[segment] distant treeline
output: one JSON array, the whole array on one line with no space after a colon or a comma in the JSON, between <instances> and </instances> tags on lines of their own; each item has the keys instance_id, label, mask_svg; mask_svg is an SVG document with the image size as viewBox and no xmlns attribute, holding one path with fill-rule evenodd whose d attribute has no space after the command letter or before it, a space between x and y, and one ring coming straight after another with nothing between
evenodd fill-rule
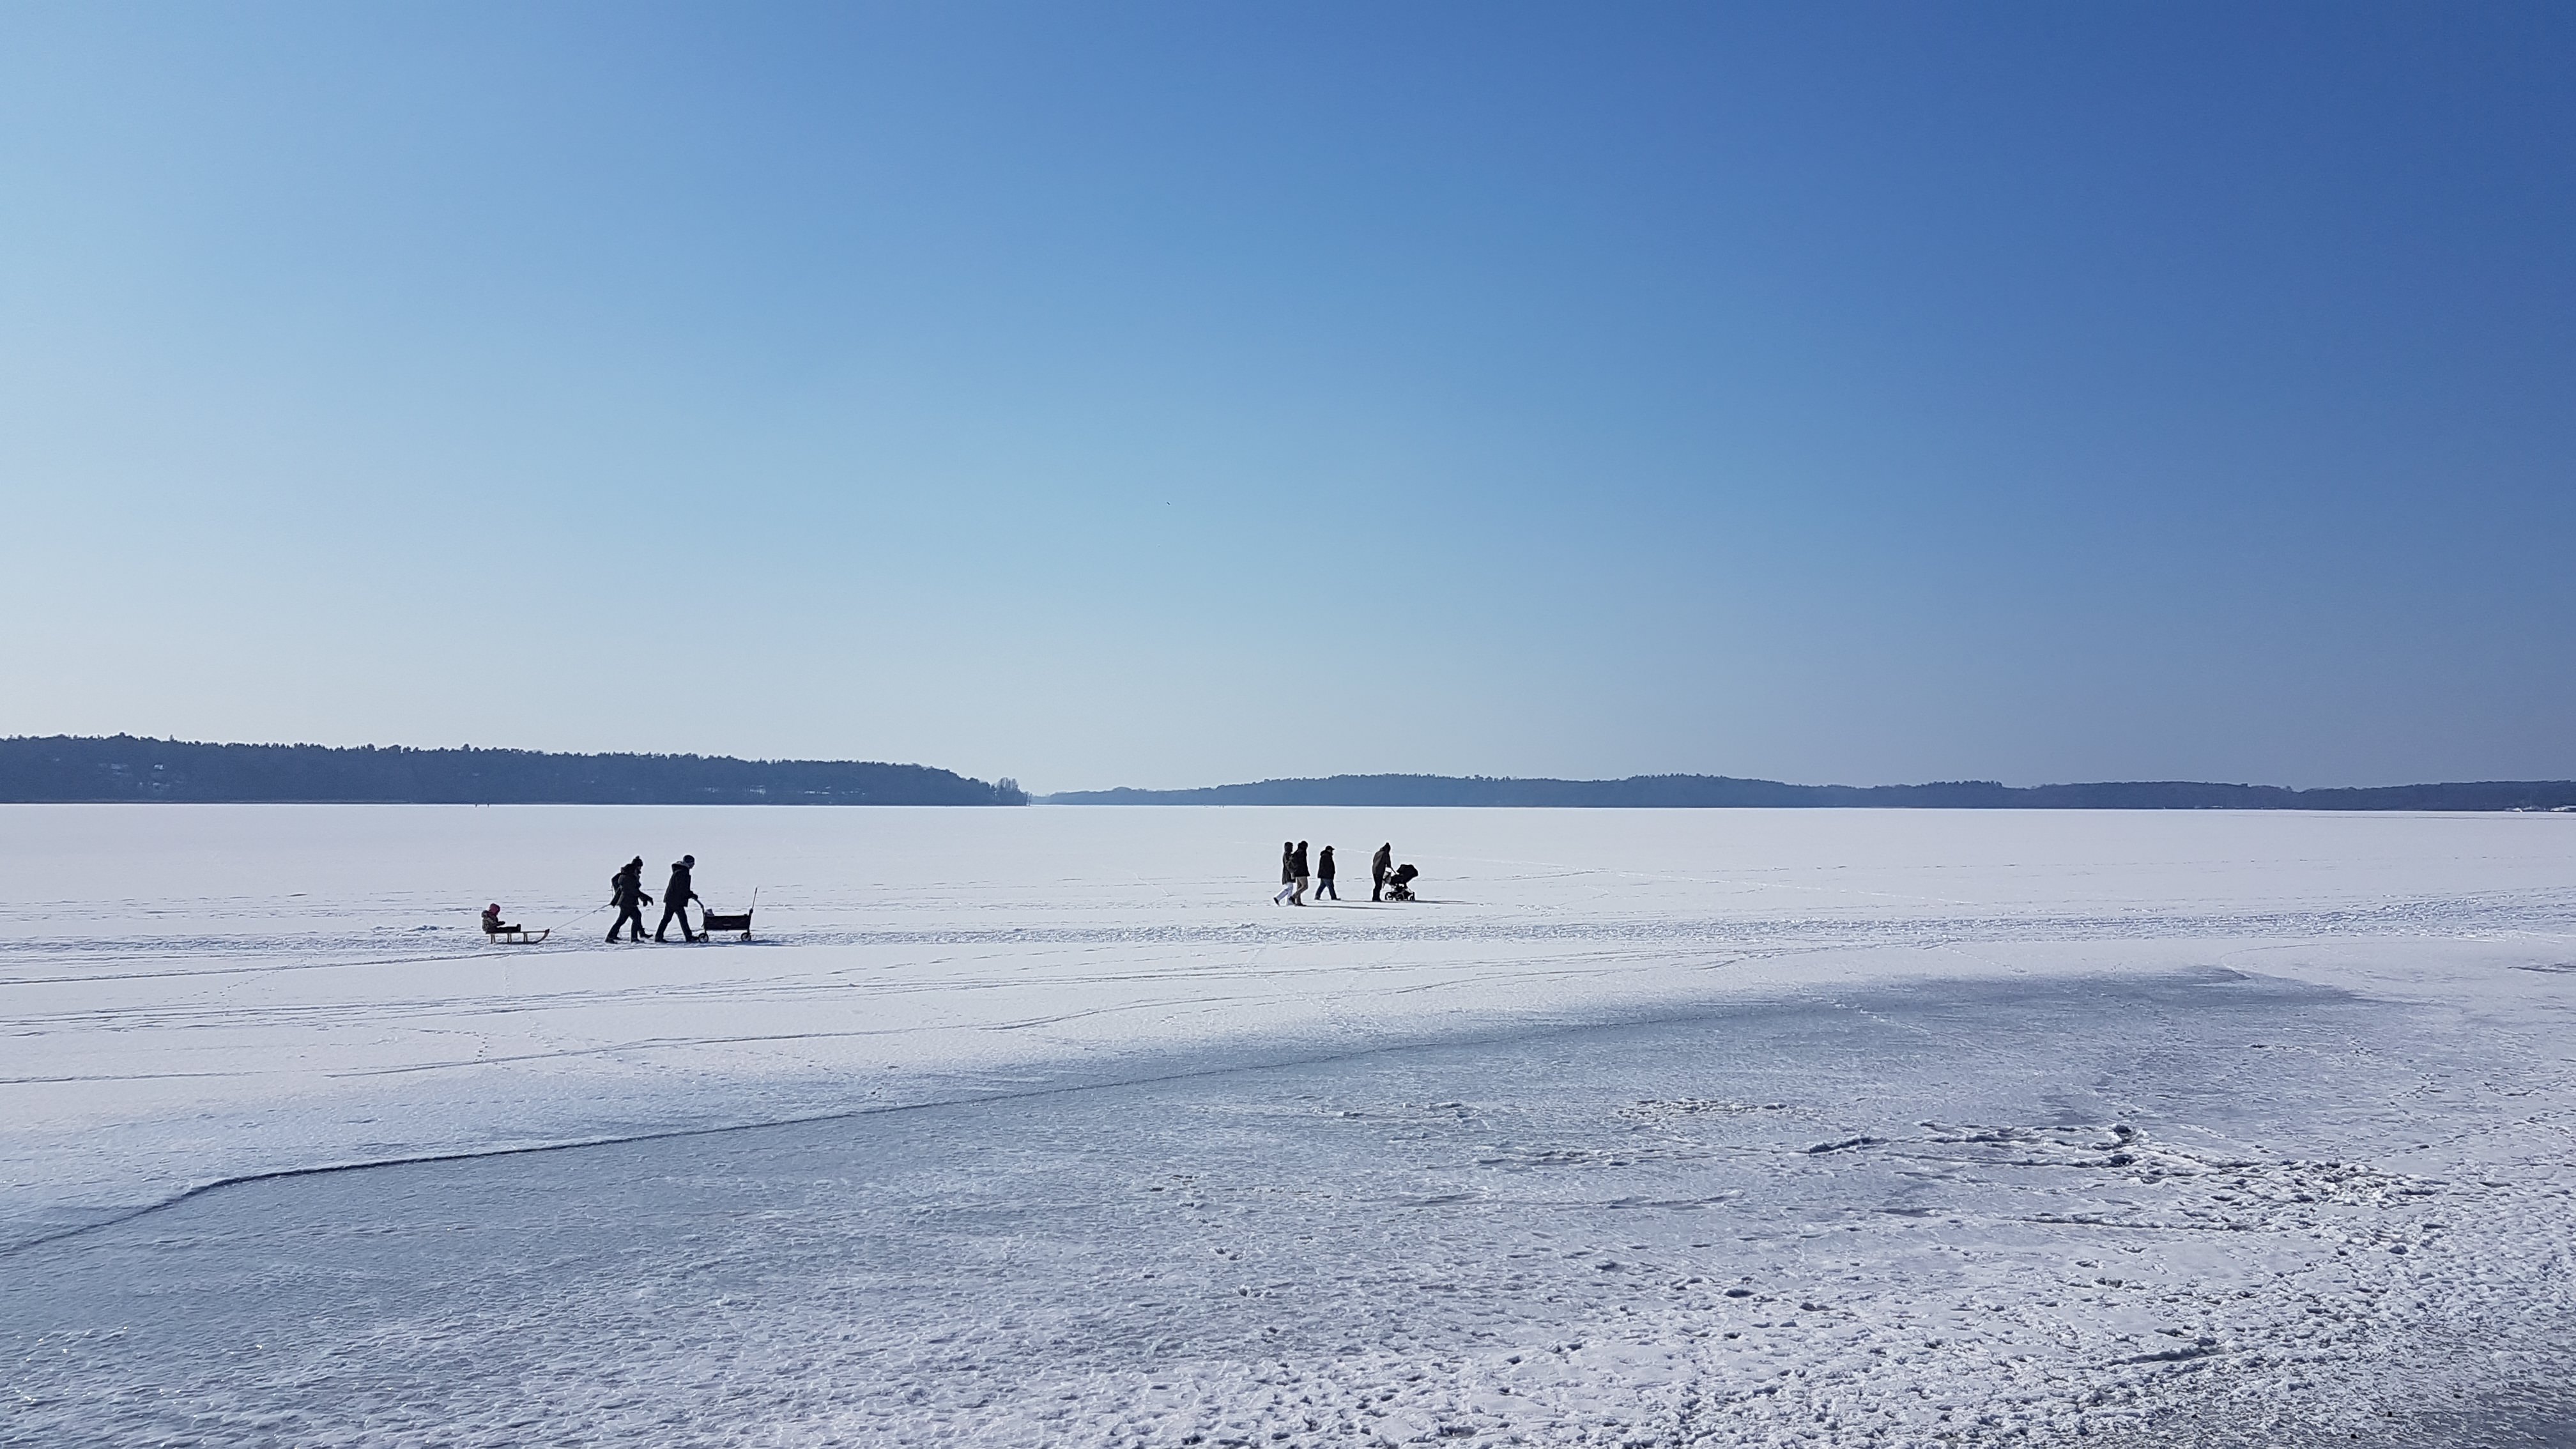
<instances>
[{"instance_id":1,"label":"distant treeline","mask_svg":"<svg viewBox=\"0 0 2576 1449\"><path fill-rule=\"evenodd\" d=\"M757 761L688 755L556 754L517 750L200 743L120 737L0 738L0 802L201 802L937 805L1022 805L1028 800L1013 780L988 783L920 765L824 761Z\"/></svg>"},{"instance_id":2,"label":"distant treeline","mask_svg":"<svg viewBox=\"0 0 2576 1449\"><path fill-rule=\"evenodd\" d=\"M1406 775L1370 775L1281 780L1183 790L1116 789L1046 795L1041 803L1071 805L1230 805L1670 808L1921 808L2424 810L2470 811L2545 810L2576 806L2576 781L2486 782L2298 790L2285 787L2187 782L2128 782L2009 787L1989 780L1879 786L1805 785L1717 776L1669 775L1595 781Z\"/></svg>"}]
</instances>

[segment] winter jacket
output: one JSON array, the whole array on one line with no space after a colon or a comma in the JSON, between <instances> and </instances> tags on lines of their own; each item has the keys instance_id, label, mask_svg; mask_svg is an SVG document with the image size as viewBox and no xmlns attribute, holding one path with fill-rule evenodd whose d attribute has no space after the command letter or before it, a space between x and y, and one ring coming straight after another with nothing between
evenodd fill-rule
<instances>
[{"instance_id":1,"label":"winter jacket","mask_svg":"<svg viewBox=\"0 0 2576 1449\"><path fill-rule=\"evenodd\" d=\"M685 904L694 898L691 867L675 864L672 868L664 899L666 903L676 906Z\"/></svg>"},{"instance_id":2,"label":"winter jacket","mask_svg":"<svg viewBox=\"0 0 2576 1449\"><path fill-rule=\"evenodd\" d=\"M1321 879L1330 880L1335 878L1336 868L1333 847L1327 846L1321 850L1317 874Z\"/></svg>"}]
</instances>

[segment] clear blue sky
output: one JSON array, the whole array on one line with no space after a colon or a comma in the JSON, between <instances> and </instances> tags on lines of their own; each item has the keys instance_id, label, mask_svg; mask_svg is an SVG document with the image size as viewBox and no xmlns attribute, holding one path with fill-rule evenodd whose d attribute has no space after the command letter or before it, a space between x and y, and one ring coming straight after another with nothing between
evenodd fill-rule
<instances>
[{"instance_id":1,"label":"clear blue sky","mask_svg":"<svg viewBox=\"0 0 2576 1449\"><path fill-rule=\"evenodd\" d=\"M912 759L1052 789L1380 770L1590 776L1681 770L1821 780L2200 778L2310 784L2576 774L2576 6L1206 4L78 4L0 7L0 730Z\"/></svg>"}]
</instances>

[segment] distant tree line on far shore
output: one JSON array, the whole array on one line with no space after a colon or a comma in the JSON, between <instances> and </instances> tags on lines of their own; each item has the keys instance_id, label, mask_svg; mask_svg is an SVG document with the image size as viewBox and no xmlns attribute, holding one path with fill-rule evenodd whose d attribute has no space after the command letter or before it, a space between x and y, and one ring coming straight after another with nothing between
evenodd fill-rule
<instances>
[{"instance_id":1,"label":"distant tree line on far shore","mask_svg":"<svg viewBox=\"0 0 2576 1449\"><path fill-rule=\"evenodd\" d=\"M1062 805L1260 805L1400 807L1791 808L2247 809L2496 811L2576 809L2576 781L2482 782L2300 790L2274 786L2188 782L2126 782L2009 787L1989 780L1877 786L1806 785L1718 776L1666 775L1590 781L1413 775L1367 775L1284 780L1180 790L1117 789L1048 795L1040 803Z\"/></svg>"},{"instance_id":2,"label":"distant tree line on far shore","mask_svg":"<svg viewBox=\"0 0 2576 1449\"><path fill-rule=\"evenodd\" d=\"M1028 798L1011 778L989 783L921 765L836 761L758 761L690 755L548 753L522 750L197 743L117 736L0 738L0 802L224 802L930 805L1024 805Z\"/></svg>"}]
</instances>

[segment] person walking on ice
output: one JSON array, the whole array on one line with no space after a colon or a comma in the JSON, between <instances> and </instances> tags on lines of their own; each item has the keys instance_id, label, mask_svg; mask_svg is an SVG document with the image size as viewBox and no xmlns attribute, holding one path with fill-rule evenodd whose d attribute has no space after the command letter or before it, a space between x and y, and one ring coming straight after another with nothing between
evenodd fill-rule
<instances>
[{"instance_id":1,"label":"person walking on ice","mask_svg":"<svg viewBox=\"0 0 2576 1449\"><path fill-rule=\"evenodd\" d=\"M1290 904L1304 906L1310 885L1311 873L1309 863L1308 842L1300 841L1294 845L1291 866L1295 888Z\"/></svg>"},{"instance_id":2,"label":"person walking on ice","mask_svg":"<svg viewBox=\"0 0 2576 1449\"><path fill-rule=\"evenodd\" d=\"M686 908L689 902L698 899L692 888L693 855L686 855L673 864L663 900L664 911L654 937L657 943L666 943L667 928L676 917L683 930L684 941L694 942L702 938L691 933Z\"/></svg>"},{"instance_id":3,"label":"person walking on ice","mask_svg":"<svg viewBox=\"0 0 2576 1449\"><path fill-rule=\"evenodd\" d=\"M1339 896L1334 884L1336 869L1333 847L1328 844L1322 848L1317 862L1316 887L1315 893L1318 901L1328 896L1339 902Z\"/></svg>"},{"instance_id":4,"label":"person walking on ice","mask_svg":"<svg viewBox=\"0 0 2576 1449\"><path fill-rule=\"evenodd\" d=\"M1281 864L1282 887L1274 897L1274 905L1285 903L1297 890L1296 849L1293 842L1284 842Z\"/></svg>"},{"instance_id":5,"label":"person walking on ice","mask_svg":"<svg viewBox=\"0 0 2576 1449\"><path fill-rule=\"evenodd\" d=\"M631 924L630 941L640 942L643 938L640 910L642 906L652 904L652 898L641 889L641 874L644 867L643 857L637 856L612 877L612 903L620 909L605 939L612 943L617 941L619 927Z\"/></svg>"},{"instance_id":6,"label":"person walking on ice","mask_svg":"<svg viewBox=\"0 0 2576 1449\"><path fill-rule=\"evenodd\" d=\"M1371 864L1373 884L1371 899L1373 903L1382 901L1387 880L1393 868L1391 842L1382 844L1373 856Z\"/></svg>"}]
</instances>

